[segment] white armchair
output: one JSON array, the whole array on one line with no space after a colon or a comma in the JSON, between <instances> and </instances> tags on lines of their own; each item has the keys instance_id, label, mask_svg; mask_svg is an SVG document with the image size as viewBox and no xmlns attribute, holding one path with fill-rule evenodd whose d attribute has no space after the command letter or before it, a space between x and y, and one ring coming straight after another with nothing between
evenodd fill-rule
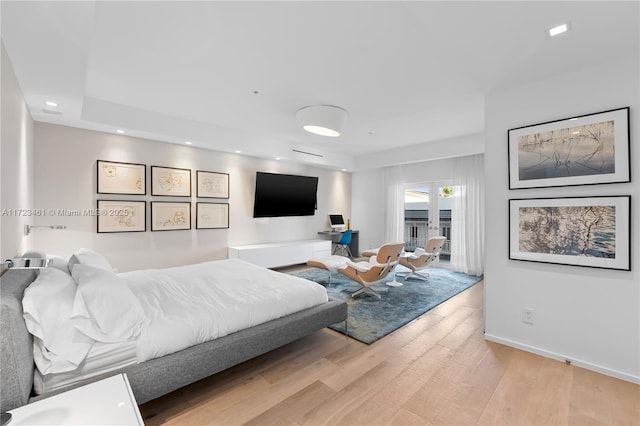
<instances>
[{"instance_id":1,"label":"white armchair","mask_svg":"<svg viewBox=\"0 0 640 426\"><path fill-rule=\"evenodd\" d=\"M368 292L379 299L381 298L380 291L372 288L372 286L383 281L397 265L399 258L404 246L404 242L400 242L382 245L376 255L371 257L368 261L354 262L347 260L346 264L338 268L339 272L361 285L355 292L350 295L354 297L364 292Z\"/></svg>"}]
</instances>

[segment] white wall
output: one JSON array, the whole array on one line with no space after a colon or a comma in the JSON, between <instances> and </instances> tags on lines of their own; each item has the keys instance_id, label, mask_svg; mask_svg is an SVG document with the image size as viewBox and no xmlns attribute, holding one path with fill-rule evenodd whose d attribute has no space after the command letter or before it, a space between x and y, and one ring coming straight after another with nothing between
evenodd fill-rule
<instances>
[{"instance_id":1,"label":"white wall","mask_svg":"<svg viewBox=\"0 0 640 426\"><path fill-rule=\"evenodd\" d=\"M11 258L23 253L27 247L27 240L24 236L23 227L32 219L28 216L33 206L33 122L3 43L1 49L1 101L0 162L0 210L2 214L0 221L0 260Z\"/></svg>"},{"instance_id":2,"label":"white wall","mask_svg":"<svg viewBox=\"0 0 640 426\"><path fill-rule=\"evenodd\" d=\"M268 242L289 241L318 238L317 231L326 229L328 212L339 212L349 217L351 210L351 174L277 161L271 161L179 145L37 122L35 126L35 205L45 211L63 209L80 210L96 208L96 199L118 199L154 201L186 201L180 198L151 196L148 187L146 196L97 195L96 160L103 160L147 164L147 179L149 183L150 165L192 169L192 188L195 186L195 169L230 173L230 229L197 229L178 231L150 231L148 219L147 232L102 234L96 232L96 218L55 215L35 219L37 223L66 225L68 229L59 231L41 230L35 231L28 237L32 248L67 257L80 247L91 248L105 255L118 271L179 265L202 261L227 258L227 246ZM253 219L252 215L256 171L298 174L319 177L318 208L314 216ZM192 218L195 213L195 201L212 201L196 198L192 189ZM150 207L147 202L147 220Z\"/></svg>"},{"instance_id":3,"label":"white wall","mask_svg":"<svg viewBox=\"0 0 640 426\"><path fill-rule=\"evenodd\" d=\"M639 257L640 225L638 214L640 195L640 142L639 60L636 56L625 61L599 64L591 68L491 94L486 100L485 120L486 134L485 160L486 174L486 260L485 271L486 337L490 339L561 360L568 359L575 364L628 380L640 382L640 267ZM596 112L630 106L632 183L508 191L507 168L507 131L511 128ZM632 272L618 271L508 260L508 199L596 195L632 195ZM521 321L522 307L535 308L535 323L529 326Z\"/></svg>"}]
</instances>

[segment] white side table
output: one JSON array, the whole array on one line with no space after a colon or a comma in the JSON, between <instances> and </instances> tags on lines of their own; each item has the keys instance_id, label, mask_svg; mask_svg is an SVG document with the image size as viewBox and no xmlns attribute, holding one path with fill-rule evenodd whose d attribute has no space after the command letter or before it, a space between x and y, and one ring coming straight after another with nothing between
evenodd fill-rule
<instances>
[{"instance_id":1,"label":"white side table","mask_svg":"<svg viewBox=\"0 0 640 426\"><path fill-rule=\"evenodd\" d=\"M43 399L9 411L13 415L9 426L30 425L144 425L142 418L127 378L125 374L120 374Z\"/></svg>"}]
</instances>

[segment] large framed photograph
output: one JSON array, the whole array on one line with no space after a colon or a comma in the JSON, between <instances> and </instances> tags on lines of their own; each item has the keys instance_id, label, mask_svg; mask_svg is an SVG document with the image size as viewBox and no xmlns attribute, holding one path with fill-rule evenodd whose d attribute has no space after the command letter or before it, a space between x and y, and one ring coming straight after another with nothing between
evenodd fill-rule
<instances>
[{"instance_id":1,"label":"large framed photograph","mask_svg":"<svg viewBox=\"0 0 640 426\"><path fill-rule=\"evenodd\" d=\"M151 231L185 230L191 229L191 202L165 202L151 201Z\"/></svg>"},{"instance_id":2,"label":"large framed photograph","mask_svg":"<svg viewBox=\"0 0 640 426\"><path fill-rule=\"evenodd\" d=\"M630 168L629 107L602 112L517 128L508 130L509 172L509 189L515 189L611 183L630 182Z\"/></svg>"},{"instance_id":3,"label":"large framed photograph","mask_svg":"<svg viewBox=\"0 0 640 426\"><path fill-rule=\"evenodd\" d=\"M630 250L631 226L630 195L608 196L565 198L509 199L509 259L631 271L631 255Z\"/></svg>"},{"instance_id":4,"label":"large framed photograph","mask_svg":"<svg viewBox=\"0 0 640 426\"><path fill-rule=\"evenodd\" d=\"M108 200L97 200L97 209L95 213L97 217L97 233L140 232L146 231L146 201Z\"/></svg>"},{"instance_id":5,"label":"large framed photograph","mask_svg":"<svg viewBox=\"0 0 640 426\"><path fill-rule=\"evenodd\" d=\"M200 198L222 198L229 199L229 174L223 173L204 171L198 170L196 173L196 196Z\"/></svg>"},{"instance_id":6,"label":"large framed photograph","mask_svg":"<svg viewBox=\"0 0 640 426\"><path fill-rule=\"evenodd\" d=\"M97 193L102 194L123 194L146 195L146 165L142 164L128 163L97 160Z\"/></svg>"},{"instance_id":7,"label":"large framed photograph","mask_svg":"<svg viewBox=\"0 0 640 426\"><path fill-rule=\"evenodd\" d=\"M224 229L229 228L229 203L214 203L196 202L196 229Z\"/></svg>"},{"instance_id":8,"label":"large framed photograph","mask_svg":"<svg viewBox=\"0 0 640 426\"><path fill-rule=\"evenodd\" d=\"M191 170L189 169L171 168L167 167L151 166L151 195L158 196L178 196L191 197Z\"/></svg>"}]
</instances>

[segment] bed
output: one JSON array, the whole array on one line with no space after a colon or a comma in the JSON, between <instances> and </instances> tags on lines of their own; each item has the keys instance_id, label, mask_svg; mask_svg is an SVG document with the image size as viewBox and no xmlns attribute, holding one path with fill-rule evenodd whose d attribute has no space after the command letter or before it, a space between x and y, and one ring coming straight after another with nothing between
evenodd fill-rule
<instances>
[{"instance_id":1,"label":"bed","mask_svg":"<svg viewBox=\"0 0 640 426\"><path fill-rule=\"evenodd\" d=\"M69 261L57 262L60 271L71 265L77 287L41 282L48 277L61 275L54 269L10 269L1 278L0 404L3 412L56 393L119 373L126 373L138 403L144 403L293 341L327 326L348 319L346 302L328 299L322 286L284 274L259 267L237 259L231 259L181 267L113 274L91 266L73 264L75 255ZM56 306L63 312L68 301L53 299L72 291L74 298L72 305L74 330L67 333L63 322L69 315L54 314L65 319L42 321L51 312L51 306ZM72 337L73 344L56 347L49 337L80 332ZM111 309L96 310L105 298L119 297ZM199 287L214 287L213 293L198 296ZM311 298L289 288L311 288ZM49 293L54 303L41 303L39 311L37 300L46 299ZM122 321L105 322L104 316L119 317ZM218 277L213 286L207 270ZM190 308L188 313L178 307L181 303ZM106 287L110 291L95 296L94 291L103 292ZM202 322L201 313L212 320ZM40 299L34 299L32 293L39 292ZM214 310L209 315L206 310L213 306ZM170 339L159 339L163 333ZM55 353L47 351L53 346Z\"/></svg>"}]
</instances>

